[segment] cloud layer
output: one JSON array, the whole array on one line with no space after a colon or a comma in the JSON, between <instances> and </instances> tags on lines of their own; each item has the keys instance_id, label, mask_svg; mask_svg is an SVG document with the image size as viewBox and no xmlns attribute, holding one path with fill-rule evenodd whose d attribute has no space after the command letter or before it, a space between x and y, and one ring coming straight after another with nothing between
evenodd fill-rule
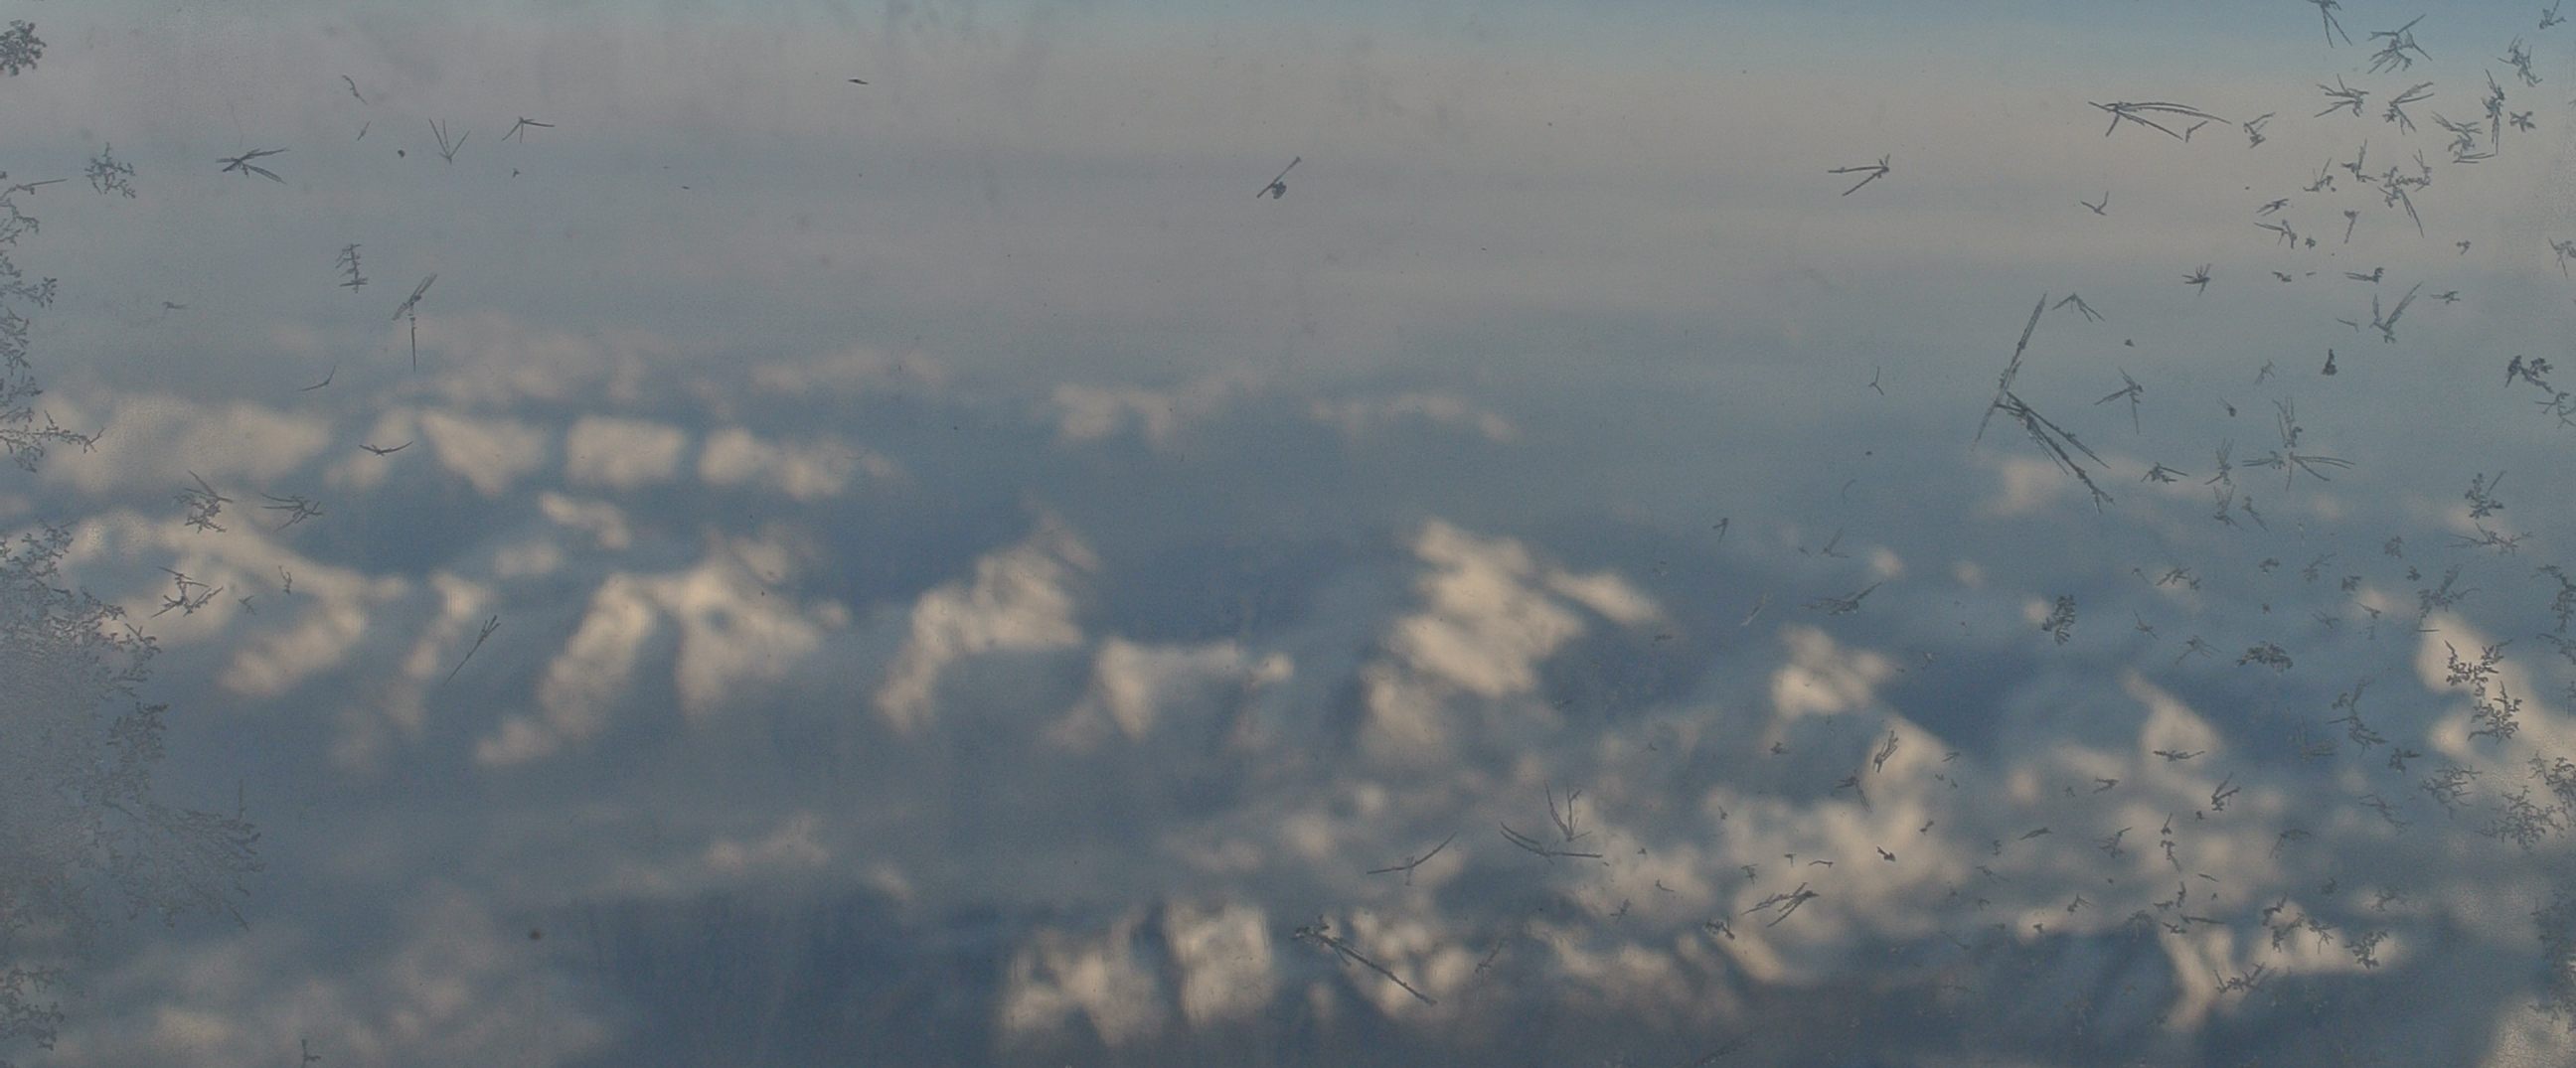
<instances>
[{"instance_id":1,"label":"cloud layer","mask_svg":"<svg viewBox=\"0 0 2576 1068\"><path fill-rule=\"evenodd\" d=\"M180 61L183 19L145 14L58 37L12 123L71 161L109 141L146 164L133 203L26 195L48 241L12 251L67 291L39 317L49 415L108 435L0 488L0 521L73 527L71 574L157 638L177 794L244 798L271 863L242 928L129 931L97 950L54 1063L613 1064L883 1062L1706 1063L2554 1063L2574 1056L2566 870L2576 799L2564 521L2564 400L2525 359L2562 352L2566 303L2549 200L2571 113L2516 81L2496 160L2447 164L2440 127L2313 115L2317 80L2406 88L2296 20L2244 29L2296 76L2220 44L2189 78L2107 52L2073 20L1930 38L1962 57L2085 48L2077 58L1889 67L1881 83L1782 57L1816 39L1894 54L1897 32L1772 11L1726 54L1687 64L1646 31L1534 44L1526 11L1492 31L1226 14L1201 27L1132 12L995 15L930 3L870 16L702 13L578 28L564 17L295 16L260 34L208 14L228 62ZM2230 118L2185 139L2100 127L2089 100L2181 92ZM204 161L276 140L288 182L236 181ZM2038 291L2047 293L2004 407L1973 441ZM2454 116L2485 90L2466 60L2426 71ZM1893 152L1890 177L1845 198L1826 168ZM384 286L336 289L328 254L355 242ZM475 131L452 164L423 149L429 118ZM1279 155L1302 159L1283 198L1246 200ZM197 479L227 500L207 530L182 523ZM2463 19L2436 53L2501 50ZM2564 39L2532 33L2543 72L2565 70ZM168 609L174 571L218 595ZM419 307L388 321L412 279L436 271ZM2387 188L2420 200L2421 239Z\"/></svg>"}]
</instances>

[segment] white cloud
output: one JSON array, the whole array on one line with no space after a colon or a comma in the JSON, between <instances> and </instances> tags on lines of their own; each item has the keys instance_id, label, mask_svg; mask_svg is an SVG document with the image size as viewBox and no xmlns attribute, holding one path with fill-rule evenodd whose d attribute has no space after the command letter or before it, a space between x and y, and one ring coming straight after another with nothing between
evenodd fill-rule
<instances>
[{"instance_id":1,"label":"white cloud","mask_svg":"<svg viewBox=\"0 0 2576 1068\"><path fill-rule=\"evenodd\" d=\"M2491 1052L2483 1068L2521 1068L2532 1065L2576 1063L2576 1031L2571 1031L2562 1019L2546 1013L2542 1007L2516 1000L2495 1015L2493 1032L2487 1039Z\"/></svg>"},{"instance_id":2,"label":"white cloud","mask_svg":"<svg viewBox=\"0 0 2576 1068\"><path fill-rule=\"evenodd\" d=\"M1388 396L1351 398L1340 401L1314 400L1309 410L1312 418L1333 426L1355 441L1365 439L1389 427L1417 421L1435 427L1475 433L1494 443L1507 443L1517 438L1520 432L1506 417L1452 394L1414 392Z\"/></svg>"},{"instance_id":3,"label":"white cloud","mask_svg":"<svg viewBox=\"0 0 2576 1068\"><path fill-rule=\"evenodd\" d=\"M419 412L405 406L380 412L361 437L353 441L334 441L334 447L345 452L341 459L325 468L325 483L336 493L363 493L380 489L401 469L401 464L411 458L408 444L419 439ZM376 455L362 449L363 445L400 450L392 455Z\"/></svg>"},{"instance_id":4,"label":"white cloud","mask_svg":"<svg viewBox=\"0 0 2576 1068\"><path fill-rule=\"evenodd\" d=\"M487 765L508 765L548 756L565 744L591 739L608 727L614 709L633 697L657 660L670 664L670 684L681 712L694 722L709 722L726 708L760 704L773 694L767 688L788 682L850 622L847 610L826 601L809 608L794 598L770 596L752 561L763 560L783 570L783 550L755 540L722 546L692 567L657 575L612 573L600 583L572 637L550 660L536 689L539 715L511 715L477 745L476 760ZM456 634L468 617L480 622L479 609L452 613L449 627L421 646L454 655L472 636Z\"/></svg>"},{"instance_id":5,"label":"white cloud","mask_svg":"<svg viewBox=\"0 0 2576 1068\"><path fill-rule=\"evenodd\" d=\"M1161 390L1130 386L1107 386L1061 383L1049 395L1048 406L1054 412L1059 440L1068 443L1095 441L1132 433L1156 448L1168 447L1183 428L1209 418L1244 398L1251 390L1251 381L1242 374L1214 374L1197 377L1174 389Z\"/></svg>"},{"instance_id":6,"label":"white cloud","mask_svg":"<svg viewBox=\"0 0 2576 1068\"><path fill-rule=\"evenodd\" d=\"M1872 547L1867 557L1873 578L1882 582L1902 578L1906 572L1903 560L1892 550L1884 546Z\"/></svg>"},{"instance_id":7,"label":"white cloud","mask_svg":"<svg viewBox=\"0 0 2576 1068\"><path fill-rule=\"evenodd\" d=\"M295 599L265 597L270 617L283 615L291 622L238 645L221 679L224 687L253 699L276 698L326 672L348 665L352 653L368 645L370 623L377 623L385 582L372 591L351 583L329 583L320 573L311 573L301 585Z\"/></svg>"},{"instance_id":8,"label":"white cloud","mask_svg":"<svg viewBox=\"0 0 2576 1068\"><path fill-rule=\"evenodd\" d=\"M119 395L95 417L84 408L49 401L46 406L65 427L84 432L103 432L93 449L56 449L43 468L45 477L97 494L125 487L167 488L170 493L191 485L190 470L217 484L217 493L256 500L256 491L242 491L242 483L271 483L298 469L330 444L331 433L323 420L248 403L209 404L178 397L146 393Z\"/></svg>"},{"instance_id":9,"label":"white cloud","mask_svg":"<svg viewBox=\"0 0 2576 1068\"><path fill-rule=\"evenodd\" d=\"M896 354L862 345L803 359L792 358L763 361L752 368L750 384L757 392L800 399L824 396L840 399L887 393L931 394L946 388L952 375L936 357L917 350Z\"/></svg>"},{"instance_id":10,"label":"white cloud","mask_svg":"<svg viewBox=\"0 0 2576 1068\"><path fill-rule=\"evenodd\" d=\"M679 639L673 673L683 712L696 720L710 716L729 704L755 704L759 695L755 683L776 683L824 646L828 626L843 621L839 614L826 610L820 619L807 617L790 599L766 597L754 577L738 564L712 560L692 570L657 582L656 597L676 623Z\"/></svg>"},{"instance_id":11,"label":"white cloud","mask_svg":"<svg viewBox=\"0 0 2576 1068\"><path fill-rule=\"evenodd\" d=\"M2511 642L2498 644L2479 627L2453 612L2437 611L2429 614L2417 639L2411 664L2415 680L2426 693L2439 696L2439 720L2424 732L2437 754L2492 772L2515 776L2531 759L2576 753L2576 719L2543 698L2545 692ZM2488 726L2472 715L2480 703L2474 683L2449 683L2450 665L2454 657L2468 668L2480 663L2491 646L2500 654L2487 687L2490 696L2484 703L2491 708L2512 708L2513 733L2509 738L2471 737L2471 732Z\"/></svg>"},{"instance_id":12,"label":"white cloud","mask_svg":"<svg viewBox=\"0 0 2576 1068\"><path fill-rule=\"evenodd\" d=\"M433 314L422 312L418 324L429 366L439 370L433 386L451 404L471 410L505 409L530 402L624 404L640 400L649 371L670 361L673 345L656 334L631 328L576 332L491 311ZM431 305L455 298L443 291ZM407 338L396 337L395 345L408 347ZM398 335L409 327L393 327Z\"/></svg>"},{"instance_id":13,"label":"white cloud","mask_svg":"<svg viewBox=\"0 0 2576 1068\"><path fill-rule=\"evenodd\" d=\"M689 436L679 428L643 420L587 416L576 421L566 434L563 446L566 477L573 483L627 489L669 480L676 471Z\"/></svg>"},{"instance_id":14,"label":"white cloud","mask_svg":"<svg viewBox=\"0 0 2576 1068\"><path fill-rule=\"evenodd\" d=\"M1995 495L1987 500L1981 510L1987 517L2004 518L2029 516L2063 504L2081 487L2072 476L2050 461L2027 456L2016 455L1999 458L1989 465L1999 474L2000 485Z\"/></svg>"},{"instance_id":15,"label":"white cloud","mask_svg":"<svg viewBox=\"0 0 2576 1068\"><path fill-rule=\"evenodd\" d=\"M631 524L623 511L610 503L571 497L553 490L537 494L537 502L542 513L557 524L590 534L594 548L617 553L629 549L634 539Z\"/></svg>"},{"instance_id":16,"label":"white cloud","mask_svg":"<svg viewBox=\"0 0 2576 1068\"><path fill-rule=\"evenodd\" d=\"M814 501L842 494L855 474L862 471L881 481L901 478L901 468L891 459L831 438L818 438L794 445L769 442L742 428L727 428L710 433L699 458L699 477L711 485L728 486L756 483L798 501Z\"/></svg>"},{"instance_id":17,"label":"white cloud","mask_svg":"<svg viewBox=\"0 0 2576 1068\"><path fill-rule=\"evenodd\" d=\"M428 411L420 417L420 431L431 454L446 469L467 479L477 490L490 497L509 491L520 479L541 469L547 461L551 435L543 429L517 420L475 418L445 411Z\"/></svg>"},{"instance_id":18,"label":"white cloud","mask_svg":"<svg viewBox=\"0 0 2576 1068\"><path fill-rule=\"evenodd\" d=\"M1134 744L1162 731L1187 731L1197 742L1221 744L1224 739L1205 736L1215 713L1237 702L1251 686L1285 680L1292 672L1287 657L1275 654L1257 663L1232 641L1193 646L1148 646L1113 637L1101 642L1094 655L1090 688L1053 732L1059 741L1075 749L1093 749L1113 737ZM1166 722L1176 716L1196 717L1198 722L1182 724Z\"/></svg>"},{"instance_id":19,"label":"white cloud","mask_svg":"<svg viewBox=\"0 0 2576 1068\"><path fill-rule=\"evenodd\" d=\"M1577 574L1551 570L1545 578L1547 589L1624 627L1639 628L1665 622L1664 613L1652 598L1630 585L1627 580L1612 572Z\"/></svg>"},{"instance_id":20,"label":"white cloud","mask_svg":"<svg viewBox=\"0 0 2576 1068\"><path fill-rule=\"evenodd\" d=\"M422 794L413 775L329 782L371 821L369 836L296 873L340 894L366 867L671 896L726 883L849 877L909 902L1057 906L1078 896L1126 919L997 921L1023 943L964 1025L1139 1047L1185 1029L1264 1026L1265 1014L1371 1029L1390 1043L1525 999L1709 1033L1736 1005L1768 1005L1763 1024L1793 1035L1795 1006L1750 996L1762 981L1901 992L1908 974L1990 983L2019 1035L2057 1026L2068 990L2145 1020L2167 1008L2186 1039L2269 1011L2212 975L2261 964L2376 983L2339 945L2276 951L2244 917L2286 894L2340 938L2395 929L2383 974L2518 953L2562 838L2524 857L2443 821L2381 746L2279 761L2284 734L2335 739L2316 680L2412 655L2406 710L2370 720L2407 743L2481 772L2457 818L2475 831L2527 760L2576 749L2562 710L2543 706L2562 669L2525 645L2506 672L2525 731L2509 743L2467 738L2438 644L2523 632L2520 561L2474 561L2485 599L2407 640L2405 563L2343 546L2361 604L2390 611L2388 638L2301 634L2298 672L2230 670L2241 632L2349 609L2246 560L2393 512L2367 464L2338 497L2263 489L2271 530L2213 528L2199 480L2127 491L2097 520L2078 485L1999 422L1964 470L1937 471L1962 443L1873 442L1920 454L1906 517L1850 568L1901 578L1910 559L1987 593L1765 630L1728 627L1810 563L1656 516L1732 509L1748 531L1870 496L1823 500L1864 433L1957 432L1986 390L1928 352L1864 394L1857 334L2002 355L2023 296L1939 310L1959 292L2084 283L2118 334L2048 322L2034 398L2079 358L2178 351L2234 313L2305 322L2305 306L2198 300L2158 265L2247 237L2240 192L2304 173L2325 123L2262 152L2090 131L1994 75L1674 74L1532 39L1493 47L1414 32L1293 48L1270 36L1228 53L1326 59L1326 72L1185 69L1165 36L887 31L873 93L777 95L774 77L849 37L780 31L703 38L627 21L527 45L436 15L427 28L251 35L253 54L343 58L376 103L323 110L257 73L275 66L157 46L186 83L209 88L167 115L105 79L12 82L128 127L224 129L205 100L342 143L363 108L546 99L567 128L363 183L299 147L299 185L216 183L121 239L166 241L171 225L307 243L380 201L409 200L442 239L368 248L503 263L508 271L450 268L420 322L423 373L405 363L407 325L258 311L210 331L284 349L298 367L347 352L330 390L237 404L159 393L97 394L52 410L111 432L92 455L64 452L8 514L93 508L82 576L149 612L152 567L248 591L292 566L297 597L150 624L208 723L305 728L342 716L341 767L380 771L397 741L433 770L467 747L483 769L592 749L623 775L578 787L576 817L619 826L556 858L562 884L444 844L548 822L583 768L493 777L490 792ZM454 923L446 958L411 944L394 991L284 1019L193 993L90 1037L97 1063L275 1061L275 1036L311 1030L379 1063L485 1063L548 1022L511 1001L495 901L516 890L351 905L350 926ZM1214 464L1167 465L1193 502L1080 524L1091 535L1289 561L1253 583L1261 614L1103 618L1186 601L1201 578L1118 575L1062 524L926 576L918 544L983 535L981 501L1118 499L1128 441ZM1801 118L1892 92L1951 104L1891 180L1848 200L1784 158L1844 161L1852 131ZM189 465L249 501L318 476L336 497L326 520L292 532L299 558L248 521L221 537L115 498L172 492ZM2140 940L2113 933L2172 889L2148 828L2183 812L2194 894L2226 894L2222 920ZM1496 841L1491 822L1541 826L1537 790L1580 781L1601 864L1546 863ZM2421 380L2400 360L2271 387L2342 390L2318 431L2358 436ZM1297 193L1247 210L1220 180L1306 121L1336 132L1294 176ZM2116 203L2182 222L2102 256L2070 202L2117 173ZM1328 910L1356 944L1444 1001L1438 1010L1283 933ZM2105 620L2054 649L2016 618L2022 596L2074 589ZM2520 991L2445 994L2420 1030L2505 1035ZM2201 569L2209 588L2146 590L2086 569L2140 545ZM1431 430L1475 446L1400 457L1265 451L1335 427L1357 446ZM938 471L941 492L903 503L929 511L846 523L860 482ZM1777 928L1741 910L1806 879L1826 895ZM1558 675L1607 672L1621 700L1557 710ZM511 609L475 676L435 687L490 613ZM453 546L377 504L475 512ZM2198 423L2147 425L2137 445L2207 456ZM1944 938L1985 944L2036 980L1995 983ZM2513 171L2443 194L2446 213L2526 184ZM650 56L761 55L650 78ZM707 168L767 160L711 207ZM213 311L259 279L197 272ZM388 459L358 454L344 429L423 446ZM2403 834L2354 799L2385 794L2420 823ZM689 300L751 301L688 335ZM1029 703L995 701L996 678L1046 677ZM1467 830L1411 874L1363 875ZM992 447L1054 436L1085 463ZM1440 495L1510 488L1471 520ZM934 358L900 337L935 330L968 356ZM2092 279L2152 272L2164 301ZM229 982L295 972L274 961L227 964ZM2244 787L2225 812L2190 820L2222 781ZM1719 634L1678 626L1724 592ZM2219 658L2177 658L2184 633L2207 633ZM728 777L810 760L836 774ZM506 233L507 256L476 253L478 224ZM1713 340L1727 390L1686 353ZM2189 362L2155 389L2204 389ZM2392 265L2451 253L2406 240ZM1902 742L1883 769L1870 758L1889 731Z\"/></svg>"},{"instance_id":21,"label":"white cloud","mask_svg":"<svg viewBox=\"0 0 2576 1068\"><path fill-rule=\"evenodd\" d=\"M743 842L727 839L711 843L703 853L702 862L714 875L728 880L776 871L790 872L814 869L828 863L832 852L816 839L819 820L813 813L800 811L790 815L771 833L755 841Z\"/></svg>"},{"instance_id":22,"label":"white cloud","mask_svg":"<svg viewBox=\"0 0 2576 1068\"><path fill-rule=\"evenodd\" d=\"M1832 714L1871 707L1877 700L1875 689L1895 675L1893 664L1876 652L1845 650L1830 634L1811 625L1791 625L1781 633L1790 653L1788 661L1773 672L1769 695L1776 713L1785 718Z\"/></svg>"},{"instance_id":23,"label":"white cloud","mask_svg":"<svg viewBox=\"0 0 2576 1068\"><path fill-rule=\"evenodd\" d=\"M1436 519L1421 526L1410 547L1424 569L1414 585L1416 610L1385 625L1377 659L1358 668L1367 716L1365 742L1378 756L1423 760L1455 743L1462 728L1486 744L1509 744L1508 738L1550 722L1552 714L1528 700L1536 696L1542 663L1588 630L1584 609L1632 629L1663 622L1663 609L1620 577L1609 573L1577 574L1540 562L1523 544L1509 538L1483 539Z\"/></svg>"},{"instance_id":24,"label":"white cloud","mask_svg":"<svg viewBox=\"0 0 2576 1068\"><path fill-rule=\"evenodd\" d=\"M946 584L919 597L909 615L909 635L874 698L877 711L891 725L906 732L921 729L937 719L937 690L944 674L960 662L988 653L1068 649L1080 645L1083 631L1075 619L1078 580L1099 567L1098 560L1073 532L1050 519L1021 543L978 559L973 579Z\"/></svg>"},{"instance_id":25,"label":"white cloud","mask_svg":"<svg viewBox=\"0 0 2576 1068\"><path fill-rule=\"evenodd\" d=\"M1492 701L1530 694L1536 688L1538 663L1585 631L1584 621L1574 610L1537 587L1544 581L1526 547L1508 539L1485 541L1436 520L1423 526L1412 547L1428 571L1415 583L1420 609L1390 624L1382 641L1383 658L1361 669L1371 750L1422 759L1451 745L1450 700L1461 695Z\"/></svg>"},{"instance_id":26,"label":"white cloud","mask_svg":"<svg viewBox=\"0 0 2576 1068\"><path fill-rule=\"evenodd\" d=\"M1015 955L1008 969L1007 987L1001 995L998 1021L1006 1038L1024 1041L1062 1031L1078 1022L1087 1024L1113 1051L1156 1036L1170 1024L1163 1007L1166 995L1153 963L1143 958L1139 944L1141 917L1127 917L1097 935L1085 936L1049 928L1036 931Z\"/></svg>"},{"instance_id":27,"label":"white cloud","mask_svg":"<svg viewBox=\"0 0 2576 1068\"><path fill-rule=\"evenodd\" d=\"M1177 996L1182 1017L1192 1028L1211 1029L1254 1020L1277 994L1277 963L1268 918L1260 907L1234 903L1202 908L1183 903L1169 906L1163 916L1163 934L1179 972Z\"/></svg>"},{"instance_id":28,"label":"white cloud","mask_svg":"<svg viewBox=\"0 0 2576 1068\"><path fill-rule=\"evenodd\" d=\"M572 638L547 666L537 689L540 716L513 715L502 722L497 735L488 736L476 744L475 759L483 765L504 766L549 756L565 743L588 739L605 729L616 705L631 691L638 668L644 663L649 645L663 630L648 580L616 574L600 585Z\"/></svg>"},{"instance_id":29,"label":"white cloud","mask_svg":"<svg viewBox=\"0 0 2576 1068\"><path fill-rule=\"evenodd\" d=\"M1510 540L1483 541L1437 521L1426 526L1414 543L1415 553L1433 570L1417 583L1425 609L1393 625L1387 643L1390 654L1418 672L1488 699L1527 691L1536 685L1536 662L1581 633L1585 626L1576 614L1530 587L1536 568L1526 548Z\"/></svg>"},{"instance_id":30,"label":"white cloud","mask_svg":"<svg viewBox=\"0 0 2576 1068\"><path fill-rule=\"evenodd\" d=\"M310 1051L337 1063L387 1066L506 1063L523 1057L552 1062L597 1054L612 1036L612 1021L559 976L523 929L506 929L487 901L462 885L441 881L403 892L384 911L393 929L358 937L282 917L209 941L149 951L103 978L110 997L103 1015L78 1014L50 1056L85 1064L186 1064L249 1068Z\"/></svg>"}]
</instances>

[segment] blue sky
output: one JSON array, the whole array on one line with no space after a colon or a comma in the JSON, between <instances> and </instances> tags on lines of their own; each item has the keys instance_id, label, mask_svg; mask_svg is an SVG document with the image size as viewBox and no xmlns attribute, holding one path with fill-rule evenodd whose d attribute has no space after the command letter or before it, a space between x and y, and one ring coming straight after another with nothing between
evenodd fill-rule
<instances>
[{"instance_id":1,"label":"blue sky","mask_svg":"<svg viewBox=\"0 0 2576 1068\"><path fill-rule=\"evenodd\" d=\"M2532 769L2576 752L2554 610L2570 437L2510 358L2565 358L2569 30L2520 14L2346 6L2355 47L2324 47L2313 8L1893 5L1238 11L1019 6L167 10L143 5L36 13L45 61L1 86L11 175L74 178L20 197L44 227L11 255L64 288L33 328L49 414L105 437L0 486L0 524L71 524L77 580L148 617L179 570L225 591L201 610L147 618L174 727L166 788L200 805L240 795L267 835L243 927L125 928L92 952L53 1064L275 1063L306 1041L332 1065L811 1063L823 1049L905 1061L1686 1062L1715 1050L1799 1063L2349 1063L2360 1046L2408 1063L2542 1064L2569 1055L2532 916L2563 884L2572 804ZM2012 394L2088 447L2101 508L2006 414L1971 441L2040 294L2048 294ZM2518 732L2487 739L2444 654L2498 644ZM2090 102L2176 100L2222 117L2185 140L2105 122ZM2365 35L2417 15L2426 60L2373 74ZM111 144L140 195L98 196L77 175ZM216 532L181 524L192 475L232 498ZM2433 116L2476 117L2489 161L2456 163ZM2534 128L2483 132L2487 74ZM2493 835L2521 801L2557 824L2524 845ZM2371 93L2362 115L2315 116L2336 78ZM2407 134L2379 109L2430 80ZM2302 475L2257 463L2282 453L2349 461ZM2463 492L2498 475L2503 510L2475 516ZM294 495L325 509L295 526L263 506ZM278 183L216 162L261 147ZM1318 925L1424 999L1299 929ZM2496 59L2522 34L2539 86ZM1581 854L1535 857L1504 826Z\"/></svg>"}]
</instances>

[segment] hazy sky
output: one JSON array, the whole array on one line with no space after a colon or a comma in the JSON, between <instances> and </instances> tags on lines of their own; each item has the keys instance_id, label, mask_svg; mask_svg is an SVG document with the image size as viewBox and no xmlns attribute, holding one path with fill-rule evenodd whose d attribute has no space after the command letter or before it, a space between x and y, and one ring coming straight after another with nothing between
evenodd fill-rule
<instances>
[{"instance_id":1,"label":"hazy sky","mask_svg":"<svg viewBox=\"0 0 2576 1068\"><path fill-rule=\"evenodd\" d=\"M2534 917L2566 883L2576 754L2559 576L2576 409L2509 360L2570 357L2570 32L2529 9L2344 5L2332 47L2311 4L2226 4L1237 5L98 5L26 11L50 46L0 107L11 179L72 178L15 198L42 226L10 255L63 288L32 328L50 416L105 437L0 484L0 524L74 526L76 580L134 611L163 646L151 695L174 708L166 789L193 805L244 803L266 834L243 925L125 928L90 955L59 1048L24 1064L279 1064L304 1042L329 1065L1118 1062L1807 1063L2561 1063L2576 1050ZM2008 411L1975 437L2037 300L2046 302L2010 390L2111 499L2098 507ZM2106 123L2107 101L2173 101L2220 117L2186 139ZM2486 694L2447 681L2446 659L2503 642ZM167 567L223 590L201 609L160 615ZM192 474L230 498L216 533L182 525ZM2419 16L2408 69L2371 70L2382 32ZM103 149L136 168L131 200L79 177ZM2473 737L2479 710L2519 702L2510 737ZM2334 84L2368 91L2361 115L2319 115ZM281 181L221 170L254 148ZM2421 81L2408 133L2382 110Z\"/></svg>"}]
</instances>

